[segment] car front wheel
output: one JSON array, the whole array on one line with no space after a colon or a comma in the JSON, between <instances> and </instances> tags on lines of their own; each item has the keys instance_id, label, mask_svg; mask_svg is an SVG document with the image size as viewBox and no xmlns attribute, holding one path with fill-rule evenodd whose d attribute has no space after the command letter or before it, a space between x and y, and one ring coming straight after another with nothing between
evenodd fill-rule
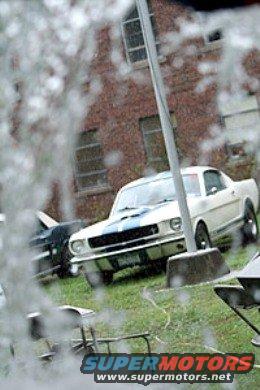
<instances>
[{"instance_id":1,"label":"car front wheel","mask_svg":"<svg viewBox=\"0 0 260 390\"><path fill-rule=\"evenodd\" d=\"M199 223L196 229L195 238L197 249L201 250L211 248L212 244L211 243L210 237L206 225L205 227L204 223Z\"/></svg>"},{"instance_id":2,"label":"car front wheel","mask_svg":"<svg viewBox=\"0 0 260 390\"><path fill-rule=\"evenodd\" d=\"M69 251L68 245L69 244L65 243L62 248L61 253L60 268L57 272L57 275L62 279L69 277L77 277L80 273L80 267L76 264L71 264L70 261L71 257L72 257Z\"/></svg>"},{"instance_id":3,"label":"car front wheel","mask_svg":"<svg viewBox=\"0 0 260 390\"><path fill-rule=\"evenodd\" d=\"M251 206L247 205L245 210L244 217L244 224L242 228L242 244L245 245L257 242L259 234L259 229L256 215L253 206Z\"/></svg>"}]
</instances>

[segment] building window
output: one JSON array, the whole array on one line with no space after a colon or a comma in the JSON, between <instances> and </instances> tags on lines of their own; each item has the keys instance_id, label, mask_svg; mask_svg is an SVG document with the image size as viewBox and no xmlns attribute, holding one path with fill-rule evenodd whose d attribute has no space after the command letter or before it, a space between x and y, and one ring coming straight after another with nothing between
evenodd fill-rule
<instances>
[{"instance_id":1,"label":"building window","mask_svg":"<svg viewBox=\"0 0 260 390\"><path fill-rule=\"evenodd\" d=\"M140 127L143 134L144 142L147 158L148 165L156 171L159 172L170 169L169 167L164 140L160 122L158 115L150 117L141 119L140 122ZM175 116L172 113L171 117L174 131L177 128Z\"/></svg>"},{"instance_id":2,"label":"building window","mask_svg":"<svg viewBox=\"0 0 260 390\"><path fill-rule=\"evenodd\" d=\"M226 136L228 152L231 157L241 157L246 156L246 152L244 146L248 143L253 142L253 138L257 130L257 126L259 126L260 115L258 103L256 96L252 95L248 95L248 96L242 99L232 101L224 105L221 110L222 122L226 130Z\"/></svg>"},{"instance_id":3,"label":"building window","mask_svg":"<svg viewBox=\"0 0 260 390\"><path fill-rule=\"evenodd\" d=\"M210 43L221 40L223 37L223 33L221 29L215 29L217 30L213 30L213 31L206 34L205 39L206 43Z\"/></svg>"},{"instance_id":4,"label":"building window","mask_svg":"<svg viewBox=\"0 0 260 390\"><path fill-rule=\"evenodd\" d=\"M224 38L223 37L223 30L222 26L216 26L215 23L211 25L211 20L209 15L206 13L198 13L198 18L202 29L202 33L204 40L205 44L210 44L214 42L219 41Z\"/></svg>"},{"instance_id":5,"label":"building window","mask_svg":"<svg viewBox=\"0 0 260 390\"><path fill-rule=\"evenodd\" d=\"M103 153L101 144L98 140L97 135L97 129L82 132L79 136L76 149L76 179L77 185L79 190L92 189L106 187L108 183L107 180L107 171L104 165L103 158Z\"/></svg>"},{"instance_id":6,"label":"building window","mask_svg":"<svg viewBox=\"0 0 260 390\"><path fill-rule=\"evenodd\" d=\"M127 59L129 63L134 63L145 60L147 59L147 55L144 40L143 34L138 12L136 5L130 12L127 16L122 23L123 34L123 38L126 52ZM157 33L155 21L153 12L151 7L151 3L152 2L148 1L149 12L153 28L154 35L156 40L157 52L159 49L159 43L157 39L158 34Z\"/></svg>"}]
</instances>

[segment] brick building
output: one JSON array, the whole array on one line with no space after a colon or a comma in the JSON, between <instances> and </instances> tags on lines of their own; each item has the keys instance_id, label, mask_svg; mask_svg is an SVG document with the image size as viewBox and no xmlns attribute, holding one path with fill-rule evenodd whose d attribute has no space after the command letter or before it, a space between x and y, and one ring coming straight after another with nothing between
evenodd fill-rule
<instances>
[{"instance_id":1,"label":"brick building","mask_svg":"<svg viewBox=\"0 0 260 390\"><path fill-rule=\"evenodd\" d=\"M159 172L168 168L158 114L150 77L137 10L133 8L122 22L122 52L131 68L131 75L141 76L145 82L137 83L131 77L123 82L114 78L110 54L110 40L108 30L103 28L99 37L99 50L94 66L95 71L102 79L103 89L86 120L85 127L79 138L76 155L75 193L76 207L78 216L92 220L100 219L107 216L115 195L119 188L128 182L144 175L149 167ZM197 47L196 53L186 58L183 63L175 54L166 55L161 51L163 38L167 32L176 29L176 21L181 16L189 16L189 12L179 5L173 5L164 0L151 0L149 6L158 48L158 53L168 93L168 101L173 120L174 130L180 157L184 164L195 164L201 162L201 143L210 136L209 131L210 126L216 123L235 130L240 122L246 128L259 118L257 97L251 94L241 103L225 108L221 114L217 111L215 102L216 88L213 84L201 93L196 93L196 87L201 77L197 66L202 60L218 60L223 37L221 28L201 36L192 43ZM246 155L241 148L242 141L235 131L225 146L208 153L209 163L223 169L234 177L241 178L250 175L252 170L252 158ZM247 66L257 72L254 58L249 57Z\"/></svg>"}]
</instances>

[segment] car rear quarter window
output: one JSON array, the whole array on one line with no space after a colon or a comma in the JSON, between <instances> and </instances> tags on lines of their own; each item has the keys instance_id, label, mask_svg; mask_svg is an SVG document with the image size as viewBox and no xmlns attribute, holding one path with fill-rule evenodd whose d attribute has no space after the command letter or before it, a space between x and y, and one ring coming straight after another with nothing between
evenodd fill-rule
<instances>
[{"instance_id":1,"label":"car rear quarter window","mask_svg":"<svg viewBox=\"0 0 260 390\"><path fill-rule=\"evenodd\" d=\"M217 191L221 191L226 188L223 178L220 172L216 171L208 171L204 173L204 178L206 193L208 196L211 192L212 188L216 187Z\"/></svg>"}]
</instances>

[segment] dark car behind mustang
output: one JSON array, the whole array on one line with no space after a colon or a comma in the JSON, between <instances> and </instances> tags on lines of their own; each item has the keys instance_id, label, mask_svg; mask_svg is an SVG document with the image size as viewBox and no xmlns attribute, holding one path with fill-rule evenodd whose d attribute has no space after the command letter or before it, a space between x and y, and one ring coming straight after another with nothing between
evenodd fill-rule
<instances>
[{"instance_id":1,"label":"dark car behind mustang","mask_svg":"<svg viewBox=\"0 0 260 390\"><path fill-rule=\"evenodd\" d=\"M36 231L29 243L30 246L34 253L32 259L34 276L39 279L49 275L57 275L61 278L72 276L77 276L79 272L79 267L70 263L71 255L68 249L68 244L70 236L85 227L86 227L86 222L82 220L77 220L69 222L63 222L59 223L43 212L39 211L36 213L37 225ZM4 214L0 214L0 225L5 222L5 218Z\"/></svg>"}]
</instances>

